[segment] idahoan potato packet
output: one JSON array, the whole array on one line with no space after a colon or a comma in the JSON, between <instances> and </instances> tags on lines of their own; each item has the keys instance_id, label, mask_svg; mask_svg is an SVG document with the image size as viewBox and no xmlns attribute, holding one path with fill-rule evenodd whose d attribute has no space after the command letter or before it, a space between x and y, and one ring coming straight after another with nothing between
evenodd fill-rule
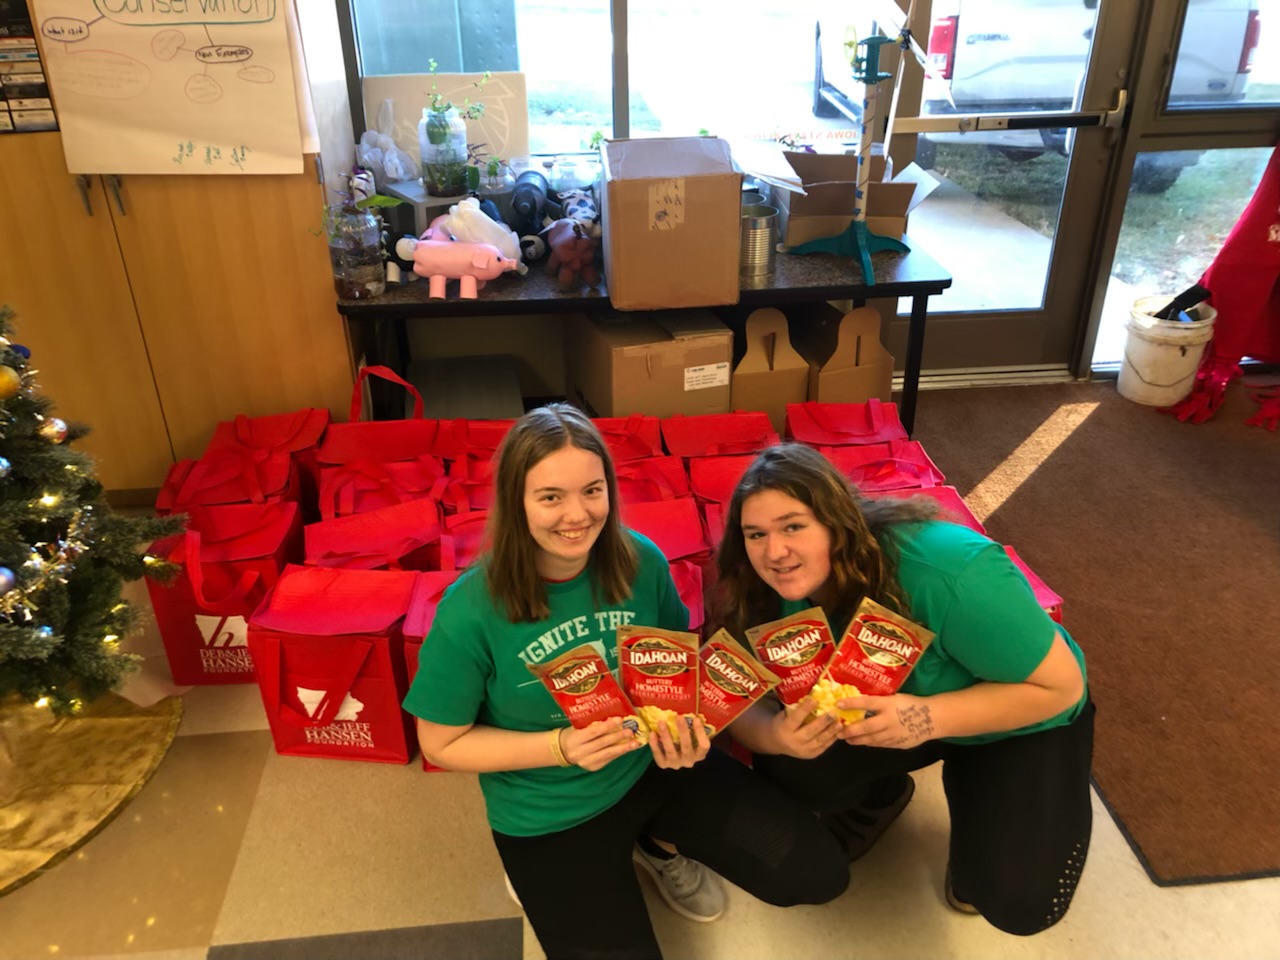
<instances>
[{"instance_id":1,"label":"idahoan potato packet","mask_svg":"<svg viewBox=\"0 0 1280 960\"><path fill-rule=\"evenodd\" d=\"M596 721L616 716L626 717L623 726L644 742L648 742L648 730L642 719L638 716L601 655L591 644L583 644L542 663L525 665L538 677L559 705L573 727L581 729Z\"/></svg>"},{"instance_id":2,"label":"idahoan potato packet","mask_svg":"<svg viewBox=\"0 0 1280 960\"><path fill-rule=\"evenodd\" d=\"M748 629L746 635L760 662L781 678L775 693L784 704L791 705L807 697L823 674L836 646L828 620L821 607L813 607L774 621Z\"/></svg>"},{"instance_id":3,"label":"idahoan potato packet","mask_svg":"<svg viewBox=\"0 0 1280 960\"><path fill-rule=\"evenodd\" d=\"M866 597L859 606L828 665L824 678L835 684L851 684L866 696L888 696L898 690L936 635L932 632Z\"/></svg>"},{"instance_id":4,"label":"idahoan potato packet","mask_svg":"<svg viewBox=\"0 0 1280 960\"><path fill-rule=\"evenodd\" d=\"M699 708L713 734L720 732L749 707L780 682L780 677L761 664L724 629L720 629L708 640L699 653L700 669Z\"/></svg>"},{"instance_id":5,"label":"idahoan potato packet","mask_svg":"<svg viewBox=\"0 0 1280 960\"><path fill-rule=\"evenodd\" d=\"M692 728L692 719L698 715L698 634L632 624L617 627L618 658L623 690L651 731L666 722L673 738L678 737L678 724L682 716L687 727Z\"/></svg>"}]
</instances>

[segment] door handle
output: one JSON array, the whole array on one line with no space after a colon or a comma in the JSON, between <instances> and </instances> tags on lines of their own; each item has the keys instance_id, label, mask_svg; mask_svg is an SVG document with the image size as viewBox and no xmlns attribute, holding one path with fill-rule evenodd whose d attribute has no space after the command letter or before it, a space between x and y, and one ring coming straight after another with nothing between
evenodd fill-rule
<instances>
[{"instance_id":1,"label":"door handle","mask_svg":"<svg viewBox=\"0 0 1280 960\"><path fill-rule=\"evenodd\" d=\"M1102 127L1114 128L1123 126L1128 106L1126 89L1122 88L1115 93L1115 105L1109 109L1092 111L1034 112L1002 114L941 114L922 117L895 117L895 132L908 133L964 133L986 130L1021 130Z\"/></svg>"},{"instance_id":2,"label":"door handle","mask_svg":"<svg viewBox=\"0 0 1280 960\"><path fill-rule=\"evenodd\" d=\"M76 177L77 186L87 215L93 217L93 213L90 196L91 184L89 175L85 174L81 174Z\"/></svg>"},{"instance_id":3,"label":"door handle","mask_svg":"<svg viewBox=\"0 0 1280 960\"><path fill-rule=\"evenodd\" d=\"M120 215L126 216L127 212L124 206L120 189L121 181L121 176L114 174L109 174L104 177L107 186L110 190L115 200Z\"/></svg>"}]
</instances>

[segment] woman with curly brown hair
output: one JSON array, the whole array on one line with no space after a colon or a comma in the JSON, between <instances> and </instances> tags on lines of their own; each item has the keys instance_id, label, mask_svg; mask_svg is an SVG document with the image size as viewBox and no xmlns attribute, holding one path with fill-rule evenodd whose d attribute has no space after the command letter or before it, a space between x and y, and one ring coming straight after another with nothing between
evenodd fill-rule
<instances>
[{"instance_id":1,"label":"woman with curly brown hair","mask_svg":"<svg viewBox=\"0 0 1280 960\"><path fill-rule=\"evenodd\" d=\"M965 913L978 913L1005 932L1029 936L1057 923L1070 904L1087 852L1091 829L1090 787L1093 711L1087 692L1083 655L1070 636L1039 607L1026 580L999 545L969 528L935 519L932 500L863 499L821 453L799 444L783 444L763 452L747 470L731 498L719 560L725 622L736 631L819 605L839 637L865 596L924 626L936 635L899 691L891 696L858 696L839 700L839 708L868 711L864 720L843 724L829 713L805 723L815 707L811 698L785 709L765 701L735 723L732 735L754 753L754 767L813 808L844 843L851 862L863 854L908 803L914 786L909 773L940 760L952 825L946 892L949 904Z\"/></svg>"}]
</instances>

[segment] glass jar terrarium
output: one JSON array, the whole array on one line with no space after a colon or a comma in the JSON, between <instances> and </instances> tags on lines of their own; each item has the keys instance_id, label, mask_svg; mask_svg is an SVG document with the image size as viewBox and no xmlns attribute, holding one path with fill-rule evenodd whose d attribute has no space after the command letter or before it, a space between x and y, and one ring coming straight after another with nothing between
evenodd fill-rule
<instances>
[{"instance_id":1,"label":"glass jar terrarium","mask_svg":"<svg viewBox=\"0 0 1280 960\"><path fill-rule=\"evenodd\" d=\"M481 168L477 192L482 199L488 199L494 201L503 223L510 224L514 216L512 202L515 185L515 179L510 168L499 159L491 158Z\"/></svg>"},{"instance_id":2,"label":"glass jar terrarium","mask_svg":"<svg viewBox=\"0 0 1280 960\"><path fill-rule=\"evenodd\" d=\"M324 228L327 239L335 289L340 299L357 300L380 296L385 290L385 268L382 243L382 225L380 216L374 210L362 210L348 204L333 204L325 208Z\"/></svg>"},{"instance_id":3,"label":"glass jar terrarium","mask_svg":"<svg viewBox=\"0 0 1280 960\"><path fill-rule=\"evenodd\" d=\"M435 196L457 196L467 193L467 162L468 156L466 122L455 106L442 110L424 108L418 129L423 185L428 194Z\"/></svg>"}]
</instances>

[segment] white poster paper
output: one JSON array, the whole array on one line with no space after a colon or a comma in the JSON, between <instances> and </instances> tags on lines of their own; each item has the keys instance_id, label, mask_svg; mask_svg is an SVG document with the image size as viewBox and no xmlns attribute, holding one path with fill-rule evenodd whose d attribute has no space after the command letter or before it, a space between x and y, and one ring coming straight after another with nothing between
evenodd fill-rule
<instances>
[{"instance_id":1,"label":"white poster paper","mask_svg":"<svg viewBox=\"0 0 1280 960\"><path fill-rule=\"evenodd\" d=\"M68 170L73 173L162 174L252 174L297 173L302 170L300 134L284 0L35 0L34 7L45 53L46 71L57 107Z\"/></svg>"}]
</instances>

